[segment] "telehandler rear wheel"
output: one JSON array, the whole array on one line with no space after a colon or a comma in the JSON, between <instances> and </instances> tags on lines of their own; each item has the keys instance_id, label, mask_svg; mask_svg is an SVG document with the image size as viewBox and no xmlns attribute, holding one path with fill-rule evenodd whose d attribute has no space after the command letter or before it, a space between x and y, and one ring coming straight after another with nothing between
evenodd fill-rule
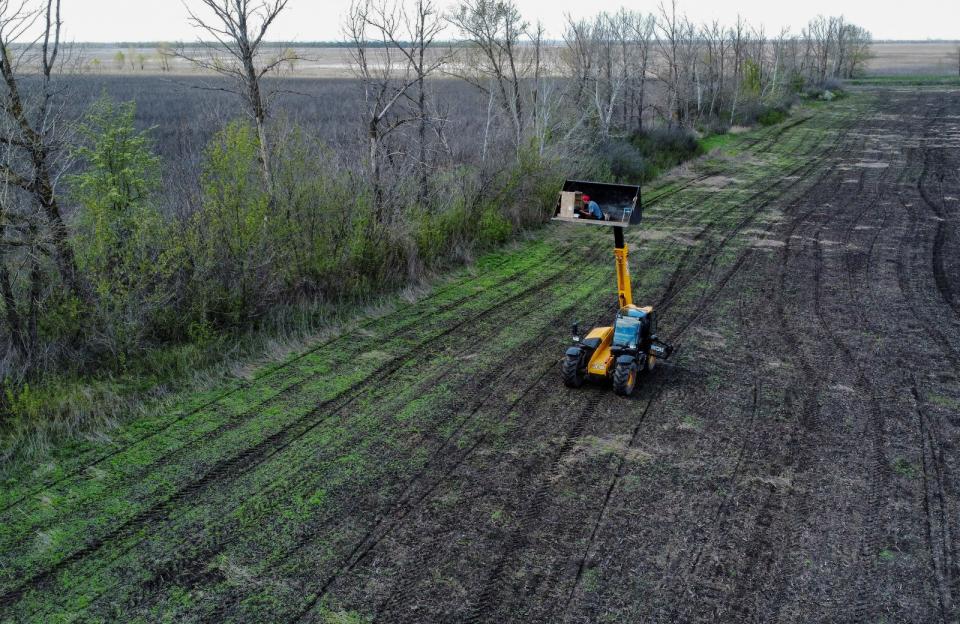
<instances>
[{"instance_id":1,"label":"telehandler rear wheel","mask_svg":"<svg viewBox=\"0 0 960 624\"><path fill-rule=\"evenodd\" d=\"M637 365L634 363L630 364L617 364L613 376L613 389L616 394L622 396L630 396L635 389L637 377Z\"/></svg>"},{"instance_id":2,"label":"telehandler rear wheel","mask_svg":"<svg viewBox=\"0 0 960 624\"><path fill-rule=\"evenodd\" d=\"M585 376L579 365L579 358L565 357L562 366L561 372L563 381L566 386L572 388L578 388L582 386Z\"/></svg>"}]
</instances>

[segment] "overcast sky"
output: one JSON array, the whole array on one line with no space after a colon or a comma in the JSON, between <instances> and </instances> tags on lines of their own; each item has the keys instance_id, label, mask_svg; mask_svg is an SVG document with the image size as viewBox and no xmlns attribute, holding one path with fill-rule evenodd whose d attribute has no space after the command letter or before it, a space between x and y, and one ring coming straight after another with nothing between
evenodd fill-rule
<instances>
[{"instance_id":1,"label":"overcast sky","mask_svg":"<svg viewBox=\"0 0 960 624\"><path fill-rule=\"evenodd\" d=\"M793 0L742 0L727 2L715 0L680 0L679 7L694 21L718 19L729 23L739 13L752 23L765 25L769 33L787 25L797 34L809 18L818 14L831 15L843 14L851 21L867 28L878 39L960 39L960 0ZM196 35L186 22L186 13L182 0L62 0L66 39L74 41L187 41L195 39ZM349 0L289 0L288 9L275 24L268 37L272 40L315 41L339 39L342 16L349 5ZM601 10L615 10L623 6L645 12L655 11L659 0L516 0L528 21L541 20L555 39L563 32L564 15L585 16ZM185 0L191 8L199 6L198 0ZM446 0L440 0L441 6L451 6Z\"/></svg>"}]
</instances>

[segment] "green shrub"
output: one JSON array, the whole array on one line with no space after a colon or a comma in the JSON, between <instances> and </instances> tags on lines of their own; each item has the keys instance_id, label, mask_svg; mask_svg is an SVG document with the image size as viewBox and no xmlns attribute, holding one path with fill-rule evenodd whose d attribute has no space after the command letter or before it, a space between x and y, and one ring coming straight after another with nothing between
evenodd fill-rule
<instances>
[{"instance_id":1,"label":"green shrub","mask_svg":"<svg viewBox=\"0 0 960 624\"><path fill-rule=\"evenodd\" d=\"M664 171L702 154L702 149L696 137L691 131L681 128L661 128L654 130L634 133L629 139L630 143L646 161L645 174L643 179L636 182L648 182Z\"/></svg>"},{"instance_id":2,"label":"green shrub","mask_svg":"<svg viewBox=\"0 0 960 624\"><path fill-rule=\"evenodd\" d=\"M771 126L783 122L789 115L787 110L777 107L771 107L766 109L758 115L757 122L762 126Z\"/></svg>"},{"instance_id":3,"label":"green shrub","mask_svg":"<svg viewBox=\"0 0 960 624\"><path fill-rule=\"evenodd\" d=\"M353 177L338 165L336 155L327 147L311 137L299 126L289 125L274 157L273 179L276 221L276 226L271 232L276 244L275 264L285 292L293 296L315 296L341 290L345 271L349 272L349 242L353 233L370 211L370 198L365 185L357 183Z\"/></svg>"},{"instance_id":4,"label":"green shrub","mask_svg":"<svg viewBox=\"0 0 960 624\"><path fill-rule=\"evenodd\" d=\"M71 197L78 206L72 234L78 266L93 286L96 298L93 322L95 342L122 360L142 345L147 333L154 329L158 314L169 302L172 293L169 288L170 274L178 268L179 258L169 250L166 224L153 202L160 183L160 163L147 133L134 129L134 103L116 104L107 98L95 102L76 129L81 140L73 151L80 163L80 172L67 178ZM80 315L76 301L66 296L55 296L45 326L53 332L71 331Z\"/></svg>"},{"instance_id":5,"label":"green shrub","mask_svg":"<svg viewBox=\"0 0 960 624\"><path fill-rule=\"evenodd\" d=\"M601 144L601 157L604 163L607 175L602 178L615 182L622 182L626 183L649 180L652 176L651 171L652 164L638 147L631 142L620 139L610 139Z\"/></svg>"},{"instance_id":6,"label":"green shrub","mask_svg":"<svg viewBox=\"0 0 960 624\"><path fill-rule=\"evenodd\" d=\"M205 151L205 162L201 173L202 205L189 224L187 244L193 271L190 296L193 319L210 320L222 327L241 327L264 310L274 299L277 289L273 260L278 250L271 245L271 231L278 224L270 206L270 195L264 185L258 158L259 144L256 131L248 122L232 121L218 134Z\"/></svg>"}]
</instances>

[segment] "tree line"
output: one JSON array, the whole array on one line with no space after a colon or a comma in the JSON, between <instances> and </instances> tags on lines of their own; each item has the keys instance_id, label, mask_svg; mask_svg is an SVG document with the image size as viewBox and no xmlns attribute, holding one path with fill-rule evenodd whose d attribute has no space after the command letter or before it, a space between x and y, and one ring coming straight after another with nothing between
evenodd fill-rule
<instances>
[{"instance_id":1,"label":"tree line","mask_svg":"<svg viewBox=\"0 0 960 624\"><path fill-rule=\"evenodd\" d=\"M76 70L78 58L64 42L59 0L0 1L0 371L7 410L29 378L65 372L121 372L160 359L150 354L167 345L222 345L218 338L268 324L278 311L303 302L358 297L407 283L436 268L508 239L515 231L544 222L559 182L567 175L638 181L696 151L695 133L721 132L786 110L795 99L862 71L869 52L870 34L840 17L816 17L799 33L770 33L739 18L731 24L692 22L673 1L648 14L627 10L568 20L561 40L550 40L543 26L524 17L513 0L464 0L444 10L432 0L356 0L344 17L342 45L356 79L358 149L339 152L321 143L312 131L273 112L286 86L266 79L277 66L297 60L297 54L268 52L270 29L291 0L201 0L184 15L197 30L201 44L164 47L164 53L224 78L211 88L235 93L246 115L227 121L205 150L192 211L170 215L158 201L165 174L148 131L136 129L134 105L102 99L77 120L64 115L62 77ZM448 139L459 121L439 93L444 79L465 81L486 106L472 153L454 152Z\"/></svg>"}]
</instances>

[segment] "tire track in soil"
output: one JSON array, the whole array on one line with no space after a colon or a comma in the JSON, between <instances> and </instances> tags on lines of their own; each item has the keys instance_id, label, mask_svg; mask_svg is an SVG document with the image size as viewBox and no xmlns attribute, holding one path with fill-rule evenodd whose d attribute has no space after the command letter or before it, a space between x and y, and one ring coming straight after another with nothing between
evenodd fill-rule
<instances>
[{"instance_id":1,"label":"tire track in soil","mask_svg":"<svg viewBox=\"0 0 960 624\"><path fill-rule=\"evenodd\" d=\"M761 196L765 198L726 234L716 246L709 250L701 251L698 258L714 258L709 264L711 273L716 264L717 255L738 234L746 227L775 200L781 198L793 188L812 171L822 163L809 161L804 164L791 170L773 186L752 194L744 203L750 203ZM753 250L747 249L739 254L733 264L700 300L682 324L676 336L680 335L695 322L724 289L731 278L740 271ZM706 262L697 262L693 269L688 269L689 254L684 254L670 281L667 293L663 296L669 296L669 291L681 281L677 277L695 275L706 267ZM609 502L613 490L625 465L623 456L619 456L621 463L610 486L608 487L601 511L593 528L588 542L587 553L592 547L593 541ZM584 555L580 560L574 584L569 593L564 608L565 613L580 581L586 560ZM737 208L738 204L734 204L724 212L696 236L698 240L725 216ZM810 151L820 146L821 141L816 141L813 146L799 145L789 153L793 155L802 150ZM638 425L631 438L631 447L637 438L642 425ZM661 301L657 307L662 311L669 308L669 302ZM647 404L643 411L644 418L653 402L653 397ZM772 223L766 230L770 230Z\"/></svg>"},{"instance_id":2,"label":"tire track in soil","mask_svg":"<svg viewBox=\"0 0 960 624\"><path fill-rule=\"evenodd\" d=\"M941 621L947 622L957 618L954 592L959 591L960 568L956 557L955 532L947 489L955 483L943 455L943 450L946 446L939 421L929 416L915 373L910 390L913 397L920 451L926 538L929 554L930 570L937 592ZM925 241L929 240L924 229L920 227L918 213L899 191L897 197L901 207L910 219L910 224L901 235L895 264L898 288L912 315L929 339L934 342L955 372L960 368L960 360L954 347L920 310L924 308L907 276L905 256L907 249L923 249ZM945 221L938 219L930 267L936 280L938 241L942 249L942 229ZM922 162L921 173L916 184L918 192L922 189L924 180L929 170L929 150L920 147ZM924 136L930 137L934 122L929 122L924 129ZM939 298L944 299L943 290L938 282ZM917 150L908 150L908 169L910 164L909 156L915 154ZM941 117L944 111L941 107L934 117ZM944 195L941 176L941 200ZM906 243L908 236L912 237L911 244ZM927 206L932 204L922 197Z\"/></svg>"},{"instance_id":3,"label":"tire track in soil","mask_svg":"<svg viewBox=\"0 0 960 624\"><path fill-rule=\"evenodd\" d=\"M923 502L926 524L926 536L929 549L931 569L937 589L941 619L945 624L957 616L951 590L957 585L958 569L950 520L949 508L944 484L949 479L947 466L943 458L943 445L937 422L928 415L924 407L925 403L921 396L915 376L910 390L914 399L921 453L921 465L923 488ZM939 536L935 530L934 524L939 525ZM935 514L934 507L940 512ZM939 516L935 521L934 514Z\"/></svg>"},{"instance_id":4,"label":"tire track in soil","mask_svg":"<svg viewBox=\"0 0 960 624\"><path fill-rule=\"evenodd\" d=\"M10 607L28 590L47 585L60 570L94 554L108 542L133 536L137 530L163 521L173 508L196 496L212 485L223 486L286 448L295 441L324 422L329 417L353 402L371 380L384 378L396 372L409 362L421 357L426 350L436 349L440 339L450 335L462 326L475 323L479 319L544 290L570 271L558 270L546 279L496 303L475 315L463 319L450 328L410 349L407 353L384 363L361 381L322 403L294 422L253 446L242 450L239 454L218 461L206 473L138 513L103 536L96 537L68 556L49 567L31 576L17 586L0 595L0 607Z\"/></svg>"},{"instance_id":5,"label":"tire track in soil","mask_svg":"<svg viewBox=\"0 0 960 624\"><path fill-rule=\"evenodd\" d=\"M923 249L924 230L920 227L920 220L916 212L900 191L897 196L901 207L910 219L910 227L906 228L898 246L898 254L896 264L898 286L908 304L907 308L910 312L912 317L919 322L929 337L937 344L944 356L952 365L955 371L960 369L960 354L950 341L940 330L939 326L928 318L926 314L921 312L924 308L923 304L911 282L911 277L908 273L906 256L909 250ZM910 243L906 241L910 236Z\"/></svg>"},{"instance_id":6,"label":"tire track in soil","mask_svg":"<svg viewBox=\"0 0 960 624\"><path fill-rule=\"evenodd\" d=\"M794 187L802 176L797 177L797 174L806 172L809 169L811 169L817 165L806 164L789 172L784 178L790 182L785 185L784 189L778 192L775 189L767 188L763 191L754 194L751 199L767 194L771 195L770 199L765 199L749 216L741 221L736 227L734 231L723 238L716 250L718 250L723 247L733 239L736 234L744 228L775 199L779 198L789 189ZM743 258L741 258L733 269L729 271L718 287L712 289L710 294L705 299L713 299L726 284L730 277L735 274L742 264ZM708 223L705 229L710 229L717 224L717 220L738 207L733 205L721 214L714 216L713 220ZM807 151L814 149L821 143L816 141L812 146L801 144L795 147L789 154L793 155L802 150ZM683 269L686 262L689 258L685 255L677 269ZM698 308L697 314L699 314L709 303L703 303ZM694 320L691 319L684 324L688 327ZM694 271L702 270L703 266L697 266ZM702 176L696 179L702 179L710 176ZM660 304L665 308L669 306ZM656 255L662 255L662 252Z\"/></svg>"},{"instance_id":7,"label":"tire track in soil","mask_svg":"<svg viewBox=\"0 0 960 624\"><path fill-rule=\"evenodd\" d=\"M784 243L777 266L775 280L778 285L775 289L772 305L780 330L772 333L778 336L791 356L787 359L796 364L799 370L793 390L802 397L796 425L791 433L792 443L786 449L786 454L778 460L781 465L795 466L794 473L800 475L808 473L813 459L813 450L810 436L819 429L820 409L819 403L822 386L820 370L807 356L800 341L800 333L792 329L787 312L787 279L790 274L789 262L797 230L818 210L816 205L799 213L779 237ZM799 524L810 515L809 489L798 487L794 482L784 496L785 502L779 509L775 509L775 492L772 487L758 510L754 524L758 529L747 546L744 556L745 567L735 575L740 579L727 602L727 612L735 613L741 618L749 618L751 614L745 603L745 597L754 590L754 584L760 579L756 571L757 564L774 551L773 545L778 542L791 544L789 551L798 551ZM812 189L814 193L823 192L821 186L830 175L837 176L834 170L827 168ZM848 159L852 150L844 132L843 148L836 158L837 162ZM833 191L824 194L830 197L835 197L842 181L838 177L833 184ZM798 208L800 203L812 203L810 195L800 198L793 207ZM777 595L783 595L785 578L778 584ZM779 541L774 535L784 536ZM787 399L792 396L788 389Z\"/></svg>"},{"instance_id":8,"label":"tire track in soil","mask_svg":"<svg viewBox=\"0 0 960 624\"><path fill-rule=\"evenodd\" d=\"M389 511L378 519L374 527L367 531L345 559L344 563L338 565L323 584L317 595L292 621L299 621L306 617L340 577L356 568L400 523L410 513L421 506L441 485L445 484L456 470L483 444L490 441L491 435L487 433L482 435L462 452L444 453L444 448L438 449L434 456L438 463L453 456L454 460L449 467L440 470L440 477L422 493L417 496L408 496L395 502ZM519 396L497 412L496 421L501 422L535 389L549 372L557 368L559 360L549 362L521 392ZM569 311L583 302L579 301L556 315L545 330L505 356L504 361L516 361L515 352L526 352L527 348L546 343L545 338L553 333L552 329L557 321L568 316ZM408 484L406 489L412 489L413 482L419 480L436 466L428 465ZM471 418L476 415L493 396L487 394L471 412ZM516 369L527 369L527 362L522 362L509 372L500 376L506 379L514 377ZM480 383L474 391L478 394L481 388L489 387L487 383ZM389 516L391 520L381 529Z\"/></svg>"},{"instance_id":9,"label":"tire track in soil","mask_svg":"<svg viewBox=\"0 0 960 624\"><path fill-rule=\"evenodd\" d=\"M680 336L708 310L710 305L720 296L729 281L746 267L748 262L754 258L754 248L746 248L735 260L706 296L702 297L695 310L675 333L675 339ZM747 446L759 446L759 442L748 435L740 445L734 471L727 481L732 487L724 488L727 494L721 501L713 515L712 528L718 526L721 518L735 492L735 484ZM687 587L702 583L695 580L699 563L705 549L711 541L721 535L712 530L705 541L701 543L688 567L682 566L687 572L676 577L676 582ZM825 160L813 160L789 173L785 178L789 179L795 176L805 180L814 170L821 169L819 176L805 187L816 188L830 173ZM796 179L769 199L765 200L758 210L739 223L735 231L725 237L728 241L753 220L755 216L774 200L781 199L796 186ZM758 409L758 397L762 382L757 371L754 375L754 382L752 390L752 402L747 427L751 434L755 433L750 424L755 420ZM756 525L768 529L772 521L770 508L773 502L773 486L757 518ZM847 118L832 144L834 147L843 142L854 121ZM763 548L753 549L747 571L752 570ZM670 618L677 622L682 601L678 599L674 604L674 609ZM777 224L772 221L758 237L765 240ZM683 591L677 588L667 592L679 597ZM789 202L793 205L802 200L801 196ZM818 141L812 149L823 146ZM742 305L738 310L742 322ZM761 542L769 548L773 543ZM717 262L715 254L711 267ZM751 332L744 332L747 337L751 336ZM828 151L822 150L821 155Z\"/></svg>"},{"instance_id":10,"label":"tire track in soil","mask_svg":"<svg viewBox=\"0 0 960 624\"><path fill-rule=\"evenodd\" d=\"M804 413L809 421L815 421L820 410L818 405L820 389L820 376L818 370L806 357L795 333L789 329L782 293L786 292L786 264L790 251L790 243L796 235L796 229L816 215L820 221L813 236L814 258L813 267L814 298L813 305L818 325L856 372L856 382L862 393L868 396L870 405L869 434L874 457L868 475L871 485L866 514L868 518L866 532L861 549L861 557L870 563L866 566L869 573L874 573L879 545L879 512L874 510L882 508L889 477L889 465L883 452L884 444L883 412L876 391L856 357L841 339L824 314L822 290L823 250L821 243L822 230L839 214L836 210L818 214L818 208L814 207L795 219L786 235L778 290L781 295L776 306L786 342L803 372L800 385L815 379L814 385L804 402ZM854 621L863 621L867 608L869 583L861 576L853 616ZM766 504L760 513L758 525L764 528L757 542L769 550L774 542L766 534L772 523L768 517L769 510ZM742 583L731 602L735 610L746 616L742 609L737 609L750 587ZM748 552L748 572L752 572L754 563L759 559L760 549L750 548ZM783 520L795 528L798 518L788 513ZM871 209L879 199L879 191L875 199L862 210L861 214ZM836 197L841 183L838 176L833 192L828 197ZM862 190L864 176L861 172L857 196ZM839 159L849 159L849 149ZM796 534L795 529L790 529L786 534ZM800 502L801 507L807 506L805 500Z\"/></svg>"},{"instance_id":11,"label":"tire track in soil","mask_svg":"<svg viewBox=\"0 0 960 624\"><path fill-rule=\"evenodd\" d=\"M926 186L926 182L930 174L930 161L933 150L925 147L921 149L923 154L923 168L917 183L918 192L924 203L937 220L937 225L935 231L931 262L935 283L943 301L953 312L954 316L960 318L960 302L956 301L950 279L944 267L943 248L946 242L947 230L947 217L941 204L930 195ZM944 174L942 170L938 174L940 202L944 202L943 184ZM940 164L944 161L942 149L938 149L941 157L934 162ZM942 116L942 108L936 117Z\"/></svg>"},{"instance_id":12,"label":"tire track in soil","mask_svg":"<svg viewBox=\"0 0 960 624\"><path fill-rule=\"evenodd\" d=\"M626 454L635 446L652 405L659 399L666 381L661 373L661 379L656 385L650 397L639 416L624 453L617 453L617 468L614 472L614 476L606 490L603 500L590 532L586 547L579 559L577 570L566 599L559 614L561 618L567 613L582 579L599 530L604 520L613 495L626 473L627 465ZM555 616L555 611L550 611L550 621L559 621Z\"/></svg>"},{"instance_id":13,"label":"tire track in soil","mask_svg":"<svg viewBox=\"0 0 960 624\"><path fill-rule=\"evenodd\" d=\"M944 439L938 422L927 414L915 374L913 374L911 392L917 417L917 439L919 443L922 478L925 535L930 558L930 573L937 591L941 620L946 623L956 616L952 591L960 577L960 569L957 564L949 499L946 493L946 483L953 483L948 466L943 458ZM917 216L915 211L908 207L901 191L896 196L913 223L900 238L895 268L900 295L921 329L935 343L954 370L959 369L956 353L940 332L934 329L924 315L919 313L919 304L913 291L907 283L903 260L908 232L912 233L916 241L926 240L923 230L917 227ZM882 301L882 293L877 293L875 281L870 279L870 269L873 252L881 231L885 229L891 212L886 210L880 225L874 233L867 254L867 266L864 274L870 296L876 301ZM929 151L922 150L922 171L917 183L918 191L929 168ZM931 136L930 128L936 123L925 118L924 136ZM909 156L913 151L908 150L908 157L901 180L909 170L911 162ZM937 270L936 251L930 265L935 275ZM847 263L849 277L853 280L853 267ZM934 120L942 116L944 111L941 107L934 116ZM943 221L939 221L935 241L939 236ZM866 325L866 319L861 315L861 325ZM943 193L941 176L941 199Z\"/></svg>"},{"instance_id":14,"label":"tire track in soil","mask_svg":"<svg viewBox=\"0 0 960 624\"><path fill-rule=\"evenodd\" d=\"M525 315L533 310L533 306L525 305L525 294L534 295L556 281L559 276L565 276L569 277L573 280L577 280L583 277L579 274L572 274L568 271L558 271L557 274L550 275L545 281L538 283L521 293L517 293L510 301L502 300L497 304L476 316L466 320L464 323L473 323L479 318L496 309L504 308L507 303L514 305L521 310L516 314L510 314L511 318L515 319ZM179 576L189 577L193 578L199 576L199 567L198 562L189 560L178 562L178 567L182 567L193 571ZM346 402L331 406L332 410L327 414L327 418L331 417L346 407L357 398L356 393L345 397ZM391 369L389 374L392 374L401 368L412 359L422 357L424 351L418 351L414 348L407 355L408 359L399 363ZM115 560L121 558L139 545L143 541L135 543L121 553ZM205 550L196 555L203 558L204 554L211 556L217 554L217 550ZM598 255L595 250L589 258L595 257ZM106 592L102 592L94 601L105 595ZM370 377L377 377L376 373L372 373ZM349 388L343 392L349 394ZM431 342L436 339L432 339L424 342ZM583 266L591 266L589 262ZM452 333L452 329L444 334ZM361 381L357 386L364 385ZM392 364L389 361L386 365ZM319 408L313 411L319 411ZM232 475L235 477L240 475ZM599 272L601 269L594 272Z\"/></svg>"},{"instance_id":15,"label":"tire track in soil","mask_svg":"<svg viewBox=\"0 0 960 624\"><path fill-rule=\"evenodd\" d=\"M497 381L515 378L518 370L528 368L520 363L503 373L506 362L516 361L514 354L544 343L546 338L552 335L561 319L568 318L571 311L581 305L588 296L557 313L541 332L506 354L499 364L491 367L493 371L472 387L462 405L472 405L468 416L432 455L430 462L405 484L402 493L377 520L372 528L367 531L345 558L343 563L339 564L324 582L316 599L297 619L304 617L341 576L351 571L365 559L400 523L411 512L419 507L482 444L490 439L491 434L484 433L472 444L464 449L450 450L453 441L494 396L486 392ZM500 422L529 394L550 371L557 368L558 361L550 361L522 391L519 397L499 411L495 421ZM415 485L426 480L427 475L446 463L452 456L455 460L448 466L439 468L440 477L423 491L415 495L411 493ZM300 548L315 539L317 535L311 535L301 541Z\"/></svg>"},{"instance_id":16,"label":"tire track in soil","mask_svg":"<svg viewBox=\"0 0 960 624\"><path fill-rule=\"evenodd\" d=\"M697 273L684 270L689 261L688 257L697 251L696 262L703 266L709 261L714 266L722 249L774 201L799 184L816 166L816 161L810 160L792 169L771 185L766 185L743 200L730 205L706 228L699 231L693 238L695 245L688 246L684 251L683 257L668 281L661 304L664 309L669 309L676 296L676 289L682 276L692 279ZM759 199L757 207L750 210L738 224L729 230L715 247L696 244L705 239L715 228L722 227L721 219L738 210L744 205L751 205ZM823 139L819 134L809 138L805 137L803 142L785 154L790 157L795 156L802 151L808 154L821 146ZM810 146L804 145L807 141L812 142Z\"/></svg>"},{"instance_id":17,"label":"tire track in soil","mask_svg":"<svg viewBox=\"0 0 960 624\"><path fill-rule=\"evenodd\" d=\"M818 166L818 162L809 162L790 171L774 186L753 194L746 203L764 195L770 194L728 233L709 253L705 251L700 254L700 258L713 256L713 261L709 264L711 272L716 264L717 254L741 231L746 227L773 201L780 198L796 186L798 182ZM740 271L752 250L748 249L739 255L733 264L695 307L694 312L687 315L687 319L682 324L678 336L697 320L711 303L717 298L731 278ZM700 263L688 272L686 266L689 261L689 254L685 254L671 279L671 287L679 281L676 277L680 274L685 275L696 275L707 263ZM821 145L821 141L817 141L811 146L799 145L789 153L793 155L802 150L810 151ZM612 489L607 489L608 493L598 523L606 509ZM576 582L578 583L583 571L584 560L581 559ZM595 525L591 535L589 551L599 525ZM734 205L721 213L725 216L738 207ZM658 307L662 310L669 308L669 304L661 302ZM710 229L719 222L717 218L705 229ZM571 589L568 599L572 599L576 586ZM644 410L644 415L649 409L652 398ZM701 238L704 233L703 229L697 238ZM788 183L782 184L786 179ZM635 434L632 439L637 439Z\"/></svg>"},{"instance_id":18,"label":"tire track in soil","mask_svg":"<svg viewBox=\"0 0 960 624\"><path fill-rule=\"evenodd\" d=\"M859 386L864 387L872 399L872 410L875 414L881 412L882 409L878 402L875 389L871 384L865 384L866 378L865 372L861 364L855 361L855 357L849 349L845 349L846 354L848 361L854 360L858 370ZM866 254L866 266L865 273L866 279L869 285L868 288L872 295L875 287L874 282L870 280L870 273L873 251L880 233L889 218L889 210L885 210L880 229L875 227L876 231L872 238ZM844 262L847 272L847 282L848 286L847 293L851 303L856 303L855 286L856 279L853 264L851 261L851 254L848 250L845 254ZM871 209L882 197L882 191L877 191L875 200L864 208L856 218L848 225L843 237L845 244L849 244L853 228L858 224L864 213ZM905 245L901 242L899 253L900 260L897 263L898 267L897 269L900 288L903 292L903 296L909 300L908 290L904 286L904 275L902 258ZM865 607L863 603L866 600L861 590L861 598L856 608L856 613L857 617L862 617ZM866 326L866 320L859 308L854 306L857 311L856 315L860 322L860 326ZM889 473L888 463L884 460L881 463L878 459L878 464L882 465L881 470ZM818 254L823 254L819 242L820 231L817 231L816 241ZM925 322L923 318L918 318L925 329L929 330L929 324ZM934 441L931 437L931 445L936 448L940 442ZM928 331L928 333L933 339L937 337ZM943 585L938 577L937 583L942 587ZM902 204L906 204L901 195L900 198ZM928 516L927 521L928 528L931 523ZM950 356L950 349L948 349L945 355ZM942 342L942 336L935 342ZM931 556L933 556L932 549L933 548L931 544ZM917 315L915 309L913 314ZM879 309L884 309L881 305ZM927 443L923 441L924 446ZM875 547L872 551L876 551Z\"/></svg>"},{"instance_id":19,"label":"tire track in soil","mask_svg":"<svg viewBox=\"0 0 960 624\"><path fill-rule=\"evenodd\" d=\"M872 462L868 476L871 484L868 504L864 514L866 518L866 535L861 544L861 565L867 574L861 574L852 615L854 621L865 621L869 609L877 604L874 594L877 588L872 578L875 574L880 550L883 521L881 516L886 500L885 494L889 491L891 478L889 464L884 451L886 444L885 418L880 396L860 360L846 343L823 311L823 283L822 272L825 263L821 241L822 232L836 217L838 211L830 211L828 217L818 226L814 235L815 269L813 274L815 299L814 306L818 323L832 344L837 347L856 375L855 380L856 386L868 400L869 421L867 429ZM846 294L856 308L856 295L849 289L849 282ZM874 207L880 198L879 187L868 210ZM877 182L878 188L885 177L884 173ZM887 173L890 168L881 170Z\"/></svg>"},{"instance_id":20,"label":"tire track in soil","mask_svg":"<svg viewBox=\"0 0 960 624\"><path fill-rule=\"evenodd\" d=\"M520 518L519 527L510 534L504 548L479 592L476 601L468 607L463 623L474 624L488 621L496 605L494 601L503 584L502 573L505 567L517 552L524 547L533 523L539 519L544 508L551 481L558 477L562 459L570 452L580 439L588 421L592 419L601 400L606 394L605 389L590 388L591 394L588 398L585 405L567 432L563 442L540 477L527 505ZM527 472L526 477L532 476Z\"/></svg>"},{"instance_id":21,"label":"tire track in soil","mask_svg":"<svg viewBox=\"0 0 960 624\"><path fill-rule=\"evenodd\" d=\"M167 431L177 424L215 405L233 395L288 369L297 363L322 350L349 338L355 338L357 333L400 312L409 311L402 308L385 315L367 319L356 326L316 345L279 364L270 366L264 374L248 381L238 381L233 387L144 435L129 441L109 452L77 467L61 477L47 481L20 497L3 505L0 509L0 516L43 492L76 478L107 460ZM287 393L294 392L308 382L317 378L318 374L313 374L285 388L276 395L253 405L238 417L246 416L279 400ZM462 286L458 280L454 283L442 286L412 305L419 306ZM442 312L456 308L476 295L471 294L437 308L435 312ZM413 334L421 320L413 317L403 330ZM502 285L510 280L515 279L517 275L509 274L490 286L488 290ZM558 261L572 252L567 248L554 253L553 260ZM506 258L489 268L494 269L507 263L510 259ZM210 432L204 437L208 437L217 432Z\"/></svg>"}]
</instances>

